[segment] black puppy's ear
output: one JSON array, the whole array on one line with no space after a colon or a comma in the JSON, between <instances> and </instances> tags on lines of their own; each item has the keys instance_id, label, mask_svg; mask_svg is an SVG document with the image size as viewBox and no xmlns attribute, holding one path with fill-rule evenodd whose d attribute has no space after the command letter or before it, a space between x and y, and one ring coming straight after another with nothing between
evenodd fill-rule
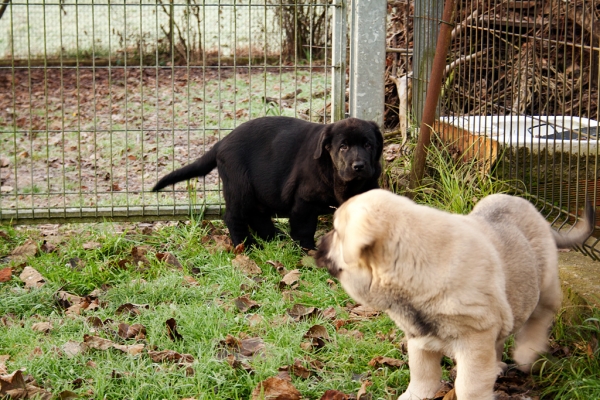
<instances>
[{"instance_id":1,"label":"black puppy's ear","mask_svg":"<svg viewBox=\"0 0 600 400\"><path fill-rule=\"evenodd\" d=\"M382 154L383 148L383 136L379 127L375 122L371 121L369 121L372 126L374 129L376 140L376 158L378 161Z\"/></svg>"},{"instance_id":2,"label":"black puppy's ear","mask_svg":"<svg viewBox=\"0 0 600 400\"><path fill-rule=\"evenodd\" d=\"M314 154L314 159L318 159L321 157L323 149L330 144L332 137L332 132L331 124L324 126L322 130L318 140L317 147Z\"/></svg>"}]
</instances>

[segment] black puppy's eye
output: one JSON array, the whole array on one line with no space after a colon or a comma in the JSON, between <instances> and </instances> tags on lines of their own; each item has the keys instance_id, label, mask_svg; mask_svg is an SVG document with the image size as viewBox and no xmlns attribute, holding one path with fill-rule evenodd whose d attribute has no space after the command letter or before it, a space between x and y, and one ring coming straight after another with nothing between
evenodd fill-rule
<instances>
[{"instance_id":1,"label":"black puppy's eye","mask_svg":"<svg viewBox=\"0 0 600 400\"><path fill-rule=\"evenodd\" d=\"M372 145L368 142L367 141L364 145L364 148L367 149L371 149L372 147Z\"/></svg>"},{"instance_id":2,"label":"black puppy's eye","mask_svg":"<svg viewBox=\"0 0 600 400\"><path fill-rule=\"evenodd\" d=\"M343 143L340 146L340 150L347 150L349 148L347 144Z\"/></svg>"}]
</instances>

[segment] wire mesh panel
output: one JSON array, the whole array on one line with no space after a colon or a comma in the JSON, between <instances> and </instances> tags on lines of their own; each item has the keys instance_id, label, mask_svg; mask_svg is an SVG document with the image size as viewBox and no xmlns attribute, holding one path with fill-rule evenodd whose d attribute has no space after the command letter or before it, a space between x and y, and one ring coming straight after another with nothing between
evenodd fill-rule
<instances>
[{"instance_id":1,"label":"wire mesh panel","mask_svg":"<svg viewBox=\"0 0 600 400\"><path fill-rule=\"evenodd\" d=\"M191 210L220 214L222 201L216 170L199 181L157 194L149 192L158 178L200 156L216 142L241 123L264 115L287 115L314 121L329 122L331 102L331 21L334 8L327 0L296 0L288 3L277 0L185 1L11 1L0 18L0 151L0 219L4 222L80 221L106 219L157 219L189 214Z\"/></svg>"},{"instance_id":2,"label":"wire mesh panel","mask_svg":"<svg viewBox=\"0 0 600 400\"><path fill-rule=\"evenodd\" d=\"M532 200L558 229L569 229L575 222L587 198L600 210L600 167L598 163L598 147L600 43L600 3L596 1L510 1L506 2L458 0L454 21L439 21L439 17L424 14L419 0L413 2L391 1L388 42L388 84L386 92L386 121L391 129L398 127L404 132L417 122L411 119L419 110L422 82L427 79L426 68L414 69L418 47L417 25L426 32L437 32L439 23L453 23L451 47L445 68L442 95L438 110L440 117L434 128L441 139L447 144L456 160L469 161L476 159L482 172L509 184L513 190ZM584 249L596 258L600 253L596 245L597 239L591 238Z\"/></svg>"}]
</instances>

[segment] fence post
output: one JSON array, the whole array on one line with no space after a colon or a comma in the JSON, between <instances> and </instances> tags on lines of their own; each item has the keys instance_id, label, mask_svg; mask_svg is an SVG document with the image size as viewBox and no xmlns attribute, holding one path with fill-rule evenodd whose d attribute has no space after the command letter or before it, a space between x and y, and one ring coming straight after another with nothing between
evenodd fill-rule
<instances>
[{"instance_id":1,"label":"fence post","mask_svg":"<svg viewBox=\"0 0 600 400\"><path fill-rule=\"evenodd\" d=\"M352 0L351 5L350 77L350 116L374 121L381 126L383 125L384 102L385 92L386 22L387 0Z\"/></svg>"},{"instance_id":2,"label":"fence post","mask_svg":"<svg viewBox=\"0 0 600 400\"><path fill-rule=\"evenodd\" d=\"M345 118L345 100L347 56L347 0L334 0L333 20L332 43L332 96L331 123Z\"/></svg>"}]
</instances>

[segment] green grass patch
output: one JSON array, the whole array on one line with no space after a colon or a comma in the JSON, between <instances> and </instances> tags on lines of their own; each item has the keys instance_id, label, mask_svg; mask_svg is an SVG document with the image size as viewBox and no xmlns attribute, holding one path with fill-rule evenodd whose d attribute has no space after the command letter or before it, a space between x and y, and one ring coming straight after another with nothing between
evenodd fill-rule
<instances>
[{"instance_id":1,"label":"green grass patch","mask_svg":"<svg viewBox=\"0 0 600 400\"><path fill-rule=\"evenodd\" d=\"M320 399L327 389L355 395L366 380L372 383L367 390L372 399L396 399L409 382L408 366L368 365L373 358L381 356L407 361L400 331L385 314L369 315L353 313L353 302L327 271L312 267L297 245L288 240L269 242L246 253L250 262L262 271L251 273L239 266L239 257L226 248L224 224L194 220L185 223L138 224L105 224L25 228L0 227L0 269L12 267L12 278L0 284L0 369L4 363L9 373L22 368L35 379L36 385L57 396L64 391L71 391L84 398L111 399L248 399L261 381L287 372L292 383L305 399ZM585 320L578 321L558 316L552 332L552 352L540 361L541 372L528 379L539 399L590 399L600 397L598 340L600 312L593 308ZM467 213L481 197L504 190L504 185L479 174L476 164L456 164L442 146L430 149L427 176L417 194L417 201L454 212ZM43 275L44 283L40 288L27 288L19 276L29 266ZM261 351L243 356L229 344L255 338L261 343ZM70 350L69 345L85 343L92 336L114 344L105 349ZM386 174L397 179L410 165L410 160L400 158L387 166ZM189 358L183 363L153 360L153 353L167 350ZM83 298L94 307L78 311L64 300L64 292ZM32 239L41 248L16 260L12 252ZM304 318L295 318L289 313L298 304L322 311ZM121 325L144 327L144 336L122 336ZM319 325L328 333L317 341L304 337L312 326ZM291 287L282 285L282 269L300 273ZM452 360L444 359L444 379L451 379ZM317 237L330 228L331 218L322 218ZM169 319L175 319L179 340L166 328ZM308 374L294 374L293 364L308 369ZM254 305L243 310L240 298ZM135 312L122 312L123 306L133 307ZM50 329L40 329L42 323L50 323ZM277 220L285 232L287 223ZM167 253L179 262L168 261ZM144 348L134 351L136 345Z\"/></svg>"},{"instance_id":2,"label":"green grass patch","mask_svg":"<svg viewBox=\"0 0 600 400\"><path fill-rule=\"evenodd\" d=\"M46 281L40 288L27 289L18 277L23 268L8 260L15 270L12 279L0 285L0 355L11 356L5 364L10 372L23 367L39 385L55 395L67 389L85 398L105 398L158 399L171 398L248 399L259 382L278 374L280 368L299 362L311 370L310 377L298 377L290 372L293 385L307 398L320 398L326 390L333 389L356 394L364 379L372 381L369 391L376 398L391 398L408 379L408 368L372 367L367 364L375 355L405 359L395 326L386 316L364 317L352 314L346 306L352 301L324 270L302 266L303 255L296 245L287 241L264 243L264 247L250 251L249 257L263 272L256 275L248 275L231 263L237 256L230 252L215 251L215 244L205 239L217 233L200 223L192 222L158 229L148 235L135 230L119 233L109 223L77 228L76 234L59 235L55 251L29 257L26 264L36 269ZM222 357L223 343L229 335L238 338L260 338L265 345L262 354L242 360L252 368L251 372L234 368ZM145 344L144 351L133 356L113 348L106 350L89 349L70 357L64 349L68 342L82 343L85 335L95 335L122 345ZM72 315L56 297L61 290L79 296L98 295L99 308ZM1 254L6 255L27 239L44 242L37 229L20 230L6 228L6 238L0 238ZM171 350L192 356L194 360L186 369L173 363L152 361L149 351ZM296 322L287 313L295 303L324 310L333 307L335 318L315 315ZM118 323L141 324L146 328L145 339L122 339L113 330ZM330 338L321 348L305 347L307 331L315 324L325 327ZM295 288L279 286L283 276L273 266L276 261L289 271L299 268L300 276ZM236 307L235 299L244 295L258 304L258 308L243 312ZM173 317L183 339L174 341L170 338L165 323ZM146 250L144 262L121 262L132 257L132 250L142 246ZM172 253L181 263L180 269L158 259L158 254ZM119 307L128 303L140 305L140 313L118 314ZM46 333L35 331L34 324L48 321L53 327ZM98 328L89 321L92 316L104 321L113 328ZM218 233L223 233L221 223L214 223Z\"/></svg>"}]
</instances>

